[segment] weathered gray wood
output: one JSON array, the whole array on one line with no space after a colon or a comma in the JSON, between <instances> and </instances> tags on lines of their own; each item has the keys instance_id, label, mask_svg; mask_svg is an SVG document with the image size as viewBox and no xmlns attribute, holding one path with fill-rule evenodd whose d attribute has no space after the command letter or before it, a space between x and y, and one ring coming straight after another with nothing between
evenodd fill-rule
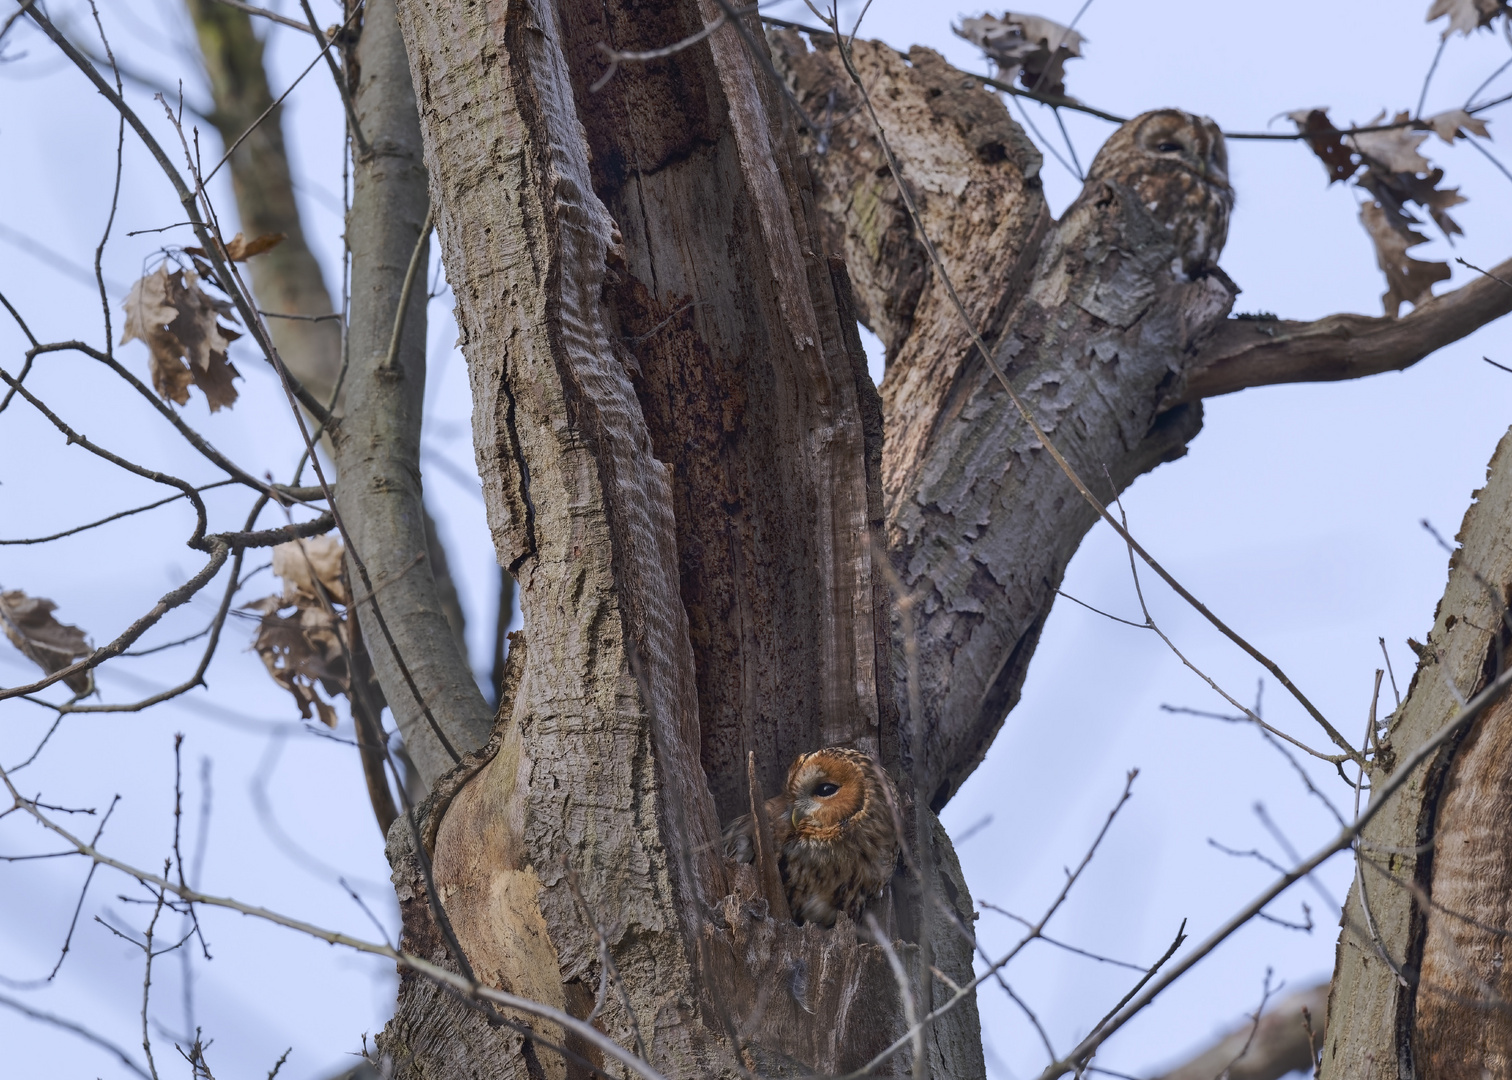
<instances>
[{"instance_id":1,"label":"weathered gray wood","mask_svg":"<svg viewBox=\"0 0 1512 1080\"><path fill-rule=\"evenodd\" d=\"M564 864L578 870L587 903L604 926L630 1009L612 991L597 1023L623 1046L634 1046L633 1018L659 1067L674 1075L724 1075L759 1061L833 1073L902 1031L902 1003L882 953L845 930L804 929L771 919L748 882L720 859L719 821L740 811L747 752L755 751L763 784L775 791L793 754L835 741L896 748L882 591L872 571L872 528L881 522L880 411L854 330L843 269L827 260L776 89L731 29L664 61L624 67L597 95L589 89L606 67L598 42L642 50L690 35L717 12L687 0L652 5L408 0L402 7L440 231L474 392L475 441L497 552L518 580L527 656L496 730L496 752L450 799L434 832L434 876L468 961L481 979L586 1016L603 976L592 925L566 884ZM404 1076L462 1076L465 1061L500 1071L565 1075L570 1068L543 1050L534 1066L510 1035L493 1032L427 988L408 981L383 1044ZM974 1008L964 1007L940 1023L932 1045L955 1077L983 1075ZM395 830L407 941L442 949ZM969 978L969 955L958 948L940 962L953 979ZM951 886L971 925L965 882ZM883 1070L907 1069L906 1053Z\"/></svg>"},{"instance_id":2,"label":"weathered gray wood","mask_svg":"<svg viewBox=\"0 0 1512 1080\"><path fill-rule=\"evenodd\" d=\"M821 155L816 132L806 140L834 243L845 253L864 314L887 344L889 363L882 389L886 426L883 477L891 552L906 586L920 594L918 633L924 714L919 731L905 724L906 759L931 807L940 808L981 759L1017 696L1067 563L1096 517L1023 423L986 364L972 351L970 335L922 248L865 113L829 38L810 51L796 33L773 34L780 62L810 114L840 116ZM996 98L928 49L916 47L905 58L881 42L855 42L855 62L932 238L968 313L1042 426L1087 481L1107 499L1143 472L1178 455L1201 425L1200 404L1176 404L1185 366L1204 334L1223 322L1235 290L1220 274L1189 282L1170 270L1174 249L1161 223L1117 186L1094 181L1058 223L1048 218L1038 177L1040 157ZM895 685L904 686L902 640L895 642Z\"/></svg>"}]
</instances>

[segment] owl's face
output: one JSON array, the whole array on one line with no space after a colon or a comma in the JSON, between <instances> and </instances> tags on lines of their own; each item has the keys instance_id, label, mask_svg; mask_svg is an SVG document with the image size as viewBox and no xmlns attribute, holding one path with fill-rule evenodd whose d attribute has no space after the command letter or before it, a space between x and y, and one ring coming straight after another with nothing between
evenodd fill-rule
<instances>
[{"instance_id":1,"label":"owl's face","mask_svg":"<svg viewBox=\"0 0 1512 1080\"><path fill-rule=\"evenodd\" d=\"M1234 195L1229 179L1225 139L1214 121L1172 108L1142 114L1117 129L1099 152L1088 174L1088 193L1103 187L1096 181L1105 181L1132 192L1142 208L1169 232L1178 257L1172 269L1192 279L1216 265L1226 238Z\"/></svg>"},{"instance_id":2,"label":"owl's face","mask_svg":"<svg viewBox=\"0 0 1512 1080\"><path fill-rule=\"evenodd\" d=\"M806 839L832 839L838 835L845 823L867 808L869 790L876 785L867 782L865 755L828 748L798 758L791 767L786 786L786 794L791 804L790 819L795 834Z\"/></svg>"},{"instance_id":3,"label":"owl's face","mask_svg":"<svg viewBox=\"0 0 1512 1080\"><path fill-rule=\"evenodd\" d=\"M1170 162L1197 174L1210 183L1226 187L1228 183L1228 166L1225 140L1216 124L1209 118L1196 116L1175 110L1161 110L1146 115L1138 120L1133 141L1152 159L1151 164Z\"/></svg>"}]
</instances>

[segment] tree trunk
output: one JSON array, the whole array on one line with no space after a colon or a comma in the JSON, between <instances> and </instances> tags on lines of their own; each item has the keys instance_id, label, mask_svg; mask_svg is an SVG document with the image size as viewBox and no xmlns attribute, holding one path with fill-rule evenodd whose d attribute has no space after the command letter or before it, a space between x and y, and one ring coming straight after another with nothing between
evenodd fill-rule
<instances>
[{"instance_id":1,"label":"tree trunk","mask_svg":"<svg viewBox=\"0 0 1512 1080\"><path fill-rule=\"evenodd\" d=\"M449 920L477 978L587 1016L605 975L592 925L603 922L619 982L596 1021L613 1039L634 1047L638 1029L656 1066L676 1075L852 1070L904 1031L904 1007L884 953L843 923L832 931L772 920L754 871L725 866L717 847L720 824L749 804L745 758L754 752L761 789L775 791L795 753L840 741L872 750L899 769L885 592L872 565L872 533L881 520L880 413L857 337L844 268L828 260L778 90L730 29L668 58L622 69L596 94L589 88L607 69L599 41L626 50L654 48L697 32L718 10L686 0L651 5L413 2L402 4L439 227L472 380L477 454L499 558L518 578L523 625L488 751L438 783L423 833ZM402 1076L579 1075L579 1067L486 1023L428 985L407 978L383 1044ZM453 964L429 910L408 833L390 834L409 947ZM984 1075L974 1007L969 999L932 1028L928 1066L936 1076ZM970 978L970 943L929 904L936 965L958 983ZM930 828L930 848L951 882L954 919L970 927L972 905L942 829ZM571 893L567 871L578 871L590 917ZM569 1039L568 1047L602 1068L592 1048ZM911 1069L907 1050L882 1068Z\"/></svg>"},{"instance_id":2,"label":"tree trunk","mask_svg":"<svg viewBox=\"0 0 1512 1080\"><path fill-rule=\"evenodd\" d=\"M212 119L226 147L243 140L229 161L238 216L246 235L283 234L284 241L249 263L255 295L266 311L274 345L291 372L322 402L331 401L341 377L344 344L341 323L318 263L306 242L283 137L280 107L263 116L274 102L263 62L263 47L248 13L212 0L187 0L214 102ZM390 7L379 7L366 21L379 26L362 55L375 67L361 93L369 125L393 124L404 135L379 149L379 158L358 162L360 193L349 232L357 242L353 269L364 290L352 313L352 344L386 352L398 298L419 224L406 218L425 214L425 176L413 174L419 135L407 68ZM349 430L400 428L410 433L388 447L402 457L390 470L408 482L375 481L370 470L359 470L352 480L384 484L387 490L355 507L349 525L367 536L367 522L413 515L418 497L418 429L424 377L425 303L422 271L418 297L412 297L400 359L408 376L394 393L370 397L373 357L361 357L343 385L360 387L364 402L389 412L354 417ZM466 677L465 618L435 524L421 504L420 511L428 569L410 579L409 601L419 595L423 612L440 607L462 661L441 665L458 681ZM385 803L382 756L374 742L366 771L370 790ZM414 699L390 660L382 670L400 705ZM355 716L364 706L353 694L354 719L376 740L382 739L378 717ZM395 168L390 155L408 140L411 169ZM413 540L407 527L399 538L386 529L383 537L408 554ZM477 723L462 749L471 749L486 737L486 718ZM433 627L424 615L416 621L398 620L401 637L412 626ZM453 764L448 757L432 764L428 780ZM376 627L368 639L389 654L383 637ZM422 592L427 571L435 584L434 599ZM408 214L392 214L391 198L408 208ZM345 414L345 391L333 411ZM381 694L371 694L369 704L383 705ZM380 550L378 573L388 573Z\"/></svg>"},{"instance_id":3,"label":"tree trunk","mask_svg":"<svg viewBox=\"0 0 1512 1080\"><path fill-rule=\"evenodd\" d=\"M1368 827L1358 855L1359 867L1343 916L1322 1076L1355 1080L1479 1080L1512 1072L1512 977L1503 961L1512 913L1512 706L1505 700L1488 708L1460 737L1443 746ZM1369 776L1372 784L1391 776L1396 765L1456 715L1461 698L1468 698L1503 670L1509 638L1505 606L1512 580L1512 439L1509 431L1490 462L1487 481L1465 516L1446 588L1406 699L1389 720Z\"/></svg>"},{"instance_id":4,"label":"tree trunk","mask_svg":"<svg viewBox=\"0 0 1512 1080\"><path fill-rule=\"evenodd\" d=\"M822 131L796 132L752 21L724 27L671 54L610 69L609 51L653 51L696 34L720 12L713 3L402 0L400 11L415 80L437 219L473 384L475 444L499 560L518 576L524 629L507 669L491 744L436 784L416 851L405 831L389 838L409 948L583 1017L673 1074L846 1072L905 1030L903 1003L881 952L843 923L831 932L772 920L755 870L724 865L715 848L720 823L751 804L744 762L754 753L758 789L773 791L795 752L844 741L878 753L920 815L918 862L941 875L931 898L895 889L904 958L914 971L930 950L947 980L970 977L970 900L945 836L921 804L939 808L979 760L1015 699L1068 559L1096 517L1017 414L969 338L917 230L932 237L967 310L1049 435L1105 498L1183 448L1201 425L1200 397L1269 382L1337 378L1404 366L1509 309L1507 299L1479 282L1394 320L1251 323L1224 319L1236 289L1220 271L1186 278L1165 224L1120 184L1096 179L1058 223L1048 217L1038 185L1038 156L995 98L930 52L857 43L856 61L922 213L912 221L831 41L774 35L775 62ZM407 976L382 1044L402 1076L564 1075L604 1064L588 1044L568 1038L565 1059ZM924 1069L939 1076L983 1075L973 998L932 1025ZM890 613L871 553L882 531L920 623L914 643ZM880 409L851 326L856 311L888 341L889 369ZM422 885L427 857L464 957L447 949ZM909 694L907 651L916 642L921 679ZM912 1069L907 1046L882 1069Z\"/></svg>"},{"instance_id":5,"label":"tree trunk","mask_svg":"<svg viewBox=\"0 0 1512 1080\"><path fill-rule=\"evenodd\" d=\"M427 787L487 738L492 718L446 615L436 577L450 585L443 558L433 560L421 490L419 448L425 376L427 247L421 233L429 205L419 126L404 44L395 19L393 0L368 0L357 50L356 112L369 152L354 155L354 193L347 234L353 265L346 413L333 431L338 506L354 549L347 559L361 559L367 576L354 566L351 578L359 592L373 591L371 600L356 606L373 665L410 757ZM390 356L407 274L418 256L397 347Z\"/></svg>"}]
</instances>

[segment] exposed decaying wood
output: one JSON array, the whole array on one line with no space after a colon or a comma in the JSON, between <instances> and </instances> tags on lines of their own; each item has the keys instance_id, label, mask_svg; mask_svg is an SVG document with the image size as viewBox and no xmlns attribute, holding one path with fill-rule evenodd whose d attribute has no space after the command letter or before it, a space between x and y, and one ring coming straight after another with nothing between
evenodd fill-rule
<instances>
[{"instance_id":1,"label":"exposed decaying wood","mask_svg":"<svg viewBox=\"0 0 1512 1080\"><path fill-rule=\"evenodd\" d=\"M780 60L810 114L839 116L824 156L813 154L820 201L857 286L861 312L886 340L884 487L890 548L904 583L925 596L917 610L925 726L906 756L931 806L940 808L979 761L1015 700L1065 566L1096 517L1021 421L986 364L970 356L970 335L929 265L851 84L825 38L810 52L796 33L771 35ZM915 47L906 59L881 43L856 42L855 61L934 241L969 314L1041 424L1094 489L1109 497L1143 472L1181 453L1200 425L1200 405L1166 405L1196 342L1228 312L1233 289L1220 274L1191 282L1173 275L1171 241L1141 205L1111 184L1093 183L1057 224L1044 208L1037 154L996 98L927 49Z\"/></svg>"},{"instance_id":2,"label":"exposed decaying wood","mask_svg":"<svg viewBox=\"0 0 1512 1080\"><path fill-rule=\"evenodd\" d=\"M1417 989L1414 1058L1420 1076L1452 1079L1512 1075L1512 1018L1507 1014L1512 996L1512 971L1505 962L1512 922L1512 841L1508 838L1512 816L1512 701L1504 700L1471 727L1448 769L1438 804L1434 830L1435 856Z\"/></svg>"},{"instance_id":3,"label":"exposed decaying wood","mask_svg":"<svg viewBox=\"0 0 1512 1080\"><path fill-rule=\"evenodd\" d=\"M499 720L497 753L453 797L434 834L434 877L467 958L480 978L587 1016L602 977L595 938L564 878L563 861L578 871L586 902L604 923L630 1010L611 992L596 1023L627 1047L635 1020L658 1067L677 1075L723 1075L758 1061L799 1071L840 1072L901 1033L903 1007L884 957L850 928L802 928L773 919L752 877L723 864L718 827L748 801L747 755L754 752L761 784L775 791L795 753L837 741L896 755L882 592L871 569L871 526L880 519L880 412L848 311L844 272L827 260L777 93L733 33L617 76L597 95L588 90L606 66L597 42L639 50L688 36L718 11L695 3L562 5L526 0L470 5L408 0L402 6L440 231L473 385L476 447L497 551L518 580L528 656ZM506 1075L564 1075L576 1069L410 981L382 1043L402 1076ZM938 1075L983 1076L974 1005L968 1002L936 1025L929 1050ZM445 960L398 829L391 836L410 944ZM959 935L936 964L957 982L970 978L970 950ZM946 892L970 927L970 900L958 871ZM936 863L954 866L943 830L935 830ZM907 1052L884 1070L908 1069Z\"/></svg>"},{"instance_id":4,"label":"exposed decaying wood","mask_svg":"<svg viewBox=\"0 0 1512 1080\"><path fill-rule=\"evenodd\" d=\"M1494 1075L1505 1075L1510 1025L1505 1006L1488 997L1488 988L1503 996L1508 988L1501 966L1512 868L1507 852L1508 784L1507 740L1512 711L1505 702L1488 710L1467 734L1443 747L1369 824L1360 855L1362 864L1345 909L1330 1005L1331 1022L1322 1065L1325 1080L1393 1080L1411 1076L1479 1080L1483 1064ZM1390 777L1394 765L1455 716L1460 704L1500 669L1502 607L1512 576L1512 432L1508 432L1490 462L1487 482L1464 517L1446 588L1405 701L1393 715L1371 776ZM1438 902L1484 925L1466 924L1432 906ZM1471 812L1466 799L1485 798Z\"/></svg>"},{"instance_id":5,"label":"exposed decaying wood","mask_svg":"<svg viewBox=\"0 0 1512 1080\"><path fill-rule=\"evenodd\" d=\"M412 761L427 786L455 763L435 733L398 666L372 608L376 605L434 719L459 755L487 740L492 718L447 619L430 557L427 533L418 466L425 365L427 295L422 287L412 291L394 367L386 367L395 314L429 203L419 129L404 47L391 0L369 0L357 52L361 72L355 102L372 154L355 160L353 204L347 237L354 256L345 416L333 433L338 481L336 495L343 522L375 590L374 601L357 607L374 669ZM350 579L361 588L363 579L353 568ZM425 281L424 251L417 280Z\"/></svg>"}]
</instances>

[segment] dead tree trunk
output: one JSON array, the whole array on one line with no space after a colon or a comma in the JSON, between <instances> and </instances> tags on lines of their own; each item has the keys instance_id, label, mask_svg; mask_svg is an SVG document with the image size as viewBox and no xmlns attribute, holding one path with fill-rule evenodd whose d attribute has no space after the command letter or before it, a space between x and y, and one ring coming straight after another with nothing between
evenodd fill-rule
<instances>
[{"instance_id":1,"label":"dead tree trunk","mask_svg":"<svg viewBox=\"0 0 1512 1080\"><path fill-rule=\"evenodd\" d=\"M500 559L518 579L524 628L488 761L439 784L427 829L437 885L467 960L479 978L587 1016L604 973L593 926L603 922L624 997L611 993L598 1023L627 1047L640 1035L657 1066L687 1076L755 1069L843 1072L863 1064L904 1029L901 997L882 951L847 929L800 928L768 918L757 879L725 867L716 844L721 822L747 805L746 754L755 753L761 788L773 792L795 753L829 743L856 743L898 768L885 592L872 565L872 532L880 522L880 411L858 342L843 267L828 259L778 89L736 33L591 86L607 68L598 42L645 50L693 34L718 13L678 0L658 5L402 4L441 236L473 383L477 453ZM431 987L409 980L383 1043L403 1075L563 1074L563 1061L466 1012ZM969 1002L934 1027L928 1052L936 1075L983 1075L974 1010ZM409 942L422 953L445 956L402 836L392 833ZM959 982L970 978L970 944L935 926L936 964ZM970 926L970 901L956 870L955 916ZM954 868L944 832L934 831L936 862ZM569 889L567 871L577 871L591 918ZM568 1046L602 1066L588 1046Z\"/></svg>"},{"instance_id":2,"label":"dead tree trunk","mask_svg":"<svg viewBox=\"0 0 1512 1080\"><path fill-rule=\"evenodd\" d=\"M489 747L437 782L416 849L401 829L390 840L408 947L492 984L587 1017L627 1048L642 1041L656 1066L677 1075L834 1073L860 1066L904 1029L902 1000L881 951L847 929L800 928L769 919L758 876L723 864L715 845L720 823L749 804L747 753L769 792L795 752L841 741L876 751L913 801L940 806L980 759L1017 693L1067 561L1095 517L1011 409L924 258L917 228L928 229L980 329L1075 466L1109 495L1183 448L1200 426L1200 397L1273 381L1339 378L1406 365L1512 307L1494 288L1471 286L1397 320L1249 325L1224 320L1234 289L1219 272L1188 281L1162 224L1118 185L1097 181L1057 224L1039 196L1038 157L998 102L930 53L857 43L857 60L923 209L918 225L903 211L867 122L825 44L775 38L776 61L811 114L843 117L830 131L800 132L775 82L754 20L721 28L682 50L610 71L608 50L653 51L696 34L721 13L715 3L546 0L400 0L437 218L472 380L476 450L499 559L519 580L524 633L507 666L499 720ZM571 1037L566 1059L470 1012L432 985L407 976L382 1045L403 1077L578 1075L605 1062ZM970 976L970 900L942 831L924 827L945 902L902 913L903 936L927 938L947 979ZM900 621L890 620L872 543L885 531L893 564L921 603L922 715L908 715ZM984 1074L970 997L930 1028L925 1069L940 1077ZM849 265L861 317L887 338L891 367L880 405L857 346ZM448 949L422 883L427 857L463 956ZM882 1069L910 1070L908 1047Z\"/></svg>"}]
</instances>

